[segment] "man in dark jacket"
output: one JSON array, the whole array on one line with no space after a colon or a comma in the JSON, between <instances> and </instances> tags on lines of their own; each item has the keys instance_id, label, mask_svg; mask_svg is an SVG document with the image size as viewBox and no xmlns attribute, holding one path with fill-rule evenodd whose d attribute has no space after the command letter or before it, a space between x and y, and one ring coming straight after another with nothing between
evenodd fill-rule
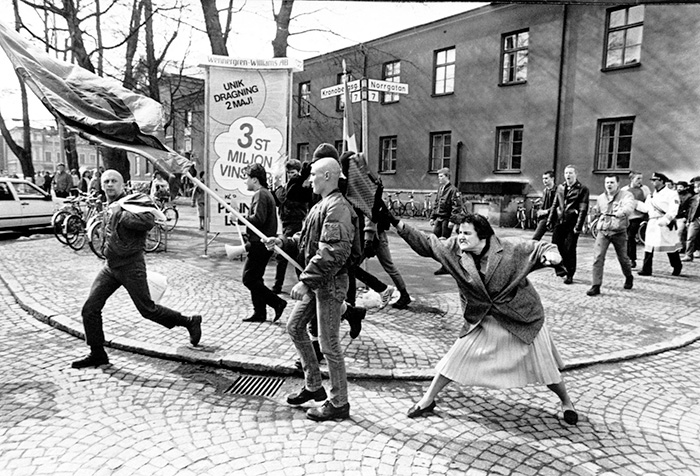
<instances>
[{"instance_id":1,"label":"man in dark jacket","mask_svg":"<svg viewBox=\"0 0 700 476\"><path fill-rule=\"evenodd\" d=\"M311 188L303 185L310 175L310 163L302 164L298 159L291 159L285 164L287 183L276 188L274 195L277 206L279 207L283 233L284 237L290 237L301 230L303 221L308 212L312 196ZM283 256L277 255L277 261L275 281L272 291L276 294L281 294L284 283L287 266L287 261ZM293 249L284 251L295 253Z\"/></svg>"},{"instance_id":2,"label":"man in dark jacket","mask_svg":"<svg viewBox=\"0 0 700 476\"><path fill-rule=\"evenodd\" d=\"M438 170L438 187L436 199L429 225L433 226L433 233L439 238L450 238L454 224L458 222L461 211L461 201L458 190L450 181L450 172L449 168L442 168ZM447 270L442 266L433 273L436 275L448 274Z\"/></svg>"},{"instance_id":3,"label":"man in dark jacket","mask_svg":"<svg viewBox=\"0 0 700 476\"><path fill-rule=\"evenodd\" d=\"M248 254L243 270L242 283L249 289L254 309L253 314L242 321L247 322L264 322L266 318L266 306L272 307L275 313L273 320L275 322L280 318L286 306L287 302L271 291L264 283L264 275L265 269L272 255L272 251L268 250L258 235L248 229L246 236L248 242L246 246ZM273 195L268 189L267 174L265 169L260 163L255 163L247 167L247 175L246 183L248 190L254 192L248 218L249 222L261 232L267 236L275 236L277 232L277 218L276 207Z\"/></svg>"},{"instance_id":4,"label":"man in dark jacket","mask_svg":"<svg viewBox=\"0 0 700 476\"><path fill-rule=\"evenodd\" d=\"M533 235L532 240L538 241L542 239L547 230L547 220L554 201L555 193L555 175L552 170L548 170L542 175L543 185L544 185L543 196L541 200L541 206L537 213L537 220L538 220L535 232Z\"/></svg>"},{"instance_id":5,"label":"man in dark jacket","mask_svg":"<svg viewBox=\"0 0 700 476\"><path fill-rule=\"evenodd\" d=\"M106 170L101 178L108 203L105 234L106 238L105 264L96 277L82 311L83 322L87 344L91 350L89 355L72 363L73 368L94 367L110 363L104 348L104 336L102 320L102 310L107 300L119 287L124 286L141 315L169 329L178 326L188 328L191 344L197 346L201 337L201 315L185 316L178 312L154 303L150 295L143 249L147 233L155 224L156 216L166 219L148 196L143 194L134 194L127 197L123 191L123 177L115 170Z\"/></svg>"},{"instance_id":6,"label":"man in dark jacket","mask_svg":"<svg viewBox=\"0 0 700 476\"><path fill-rule=\"evenodd\" d=\"M557 187L554 203L550 211L547 223L548 227L553 227L552 243L556 245L562 258L562 262L567 272L564 283L572 285L577 263L576 249L578 240L588 213L589 203L589 189L577 180L577 173L574 165L567 165L564 170L565 182Z\"/></svg>"}]
</instances>

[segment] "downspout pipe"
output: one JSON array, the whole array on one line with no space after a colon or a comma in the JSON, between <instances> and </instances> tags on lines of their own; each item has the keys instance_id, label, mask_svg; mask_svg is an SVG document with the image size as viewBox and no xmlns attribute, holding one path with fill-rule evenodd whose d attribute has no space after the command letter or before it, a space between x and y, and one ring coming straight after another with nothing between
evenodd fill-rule
<instances>
[{"instance_id":1,"label":"downspout pipe","mask_svg":"<svg viewBox=\"0 0 700 476\"><path fill-rule=\"evenodd\" d=\"M557 104L555 126L554 149L553 154L552 169L555 173L555 177L558 176L559 150L560 135L561 133L562 109L564 82L564 72L566 49L566 42L568 19L568 5L562 5L562 27L560 53L559 76L558 81Z\"/></svg>"}]
</instances>

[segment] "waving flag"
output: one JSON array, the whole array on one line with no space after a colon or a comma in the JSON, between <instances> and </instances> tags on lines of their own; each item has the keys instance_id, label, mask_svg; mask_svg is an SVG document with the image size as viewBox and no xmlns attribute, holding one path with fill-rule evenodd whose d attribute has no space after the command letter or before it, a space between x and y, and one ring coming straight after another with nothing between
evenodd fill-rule
<instances>
[{"instance_id":1,"label":"waving flag","mask_svg":"<svg viewBox=\"0 0 700 476\"><path fill-rule=\"evenodd\" d=\"M37 95L48 110L69 129L94 142L113 147L122 147L147 157L169 172L180 172L190 167L191 162L166 147L159 139L163 131L162 121L163 115L162 106L154 100L126 89L116 80L100 77L78 66L55 59L44 53L35 50L17 33L0 21L0 46L8 56L18 74L29 88Z\"/></svg>"},{"instance_id":2,"label":"waving flag","mask_svg":"<svg viewBox=\"0 0 700 476\"><path fill-rule=\"evenodd\" d=\"M344 98L345 102L343 120L343 152L347 151L358 152L357 141L353 122L350 95L348 85L347 73L345 59L342 60L343 72Z\"/></svg>"}]
</instances>

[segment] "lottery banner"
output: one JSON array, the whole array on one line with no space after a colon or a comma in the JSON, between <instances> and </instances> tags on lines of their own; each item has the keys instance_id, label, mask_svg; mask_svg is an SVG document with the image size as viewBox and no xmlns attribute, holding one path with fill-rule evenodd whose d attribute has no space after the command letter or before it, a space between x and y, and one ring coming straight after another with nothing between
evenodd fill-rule
<instances>
[{"instance_id":1,"label":"lottery banner","mask_svg":"<svg viewBox=\"0 0 700 476\"><path fill-rule=\"evenodd\" d=\"M262 60L209 56L203 66L205 70L205 158L210 188L243 214L247 215L253 191L247 191L245 167L253 163L262 163L268 174L268 184L274 183L276 177L284 177L284 163L289 153L292 72L301 69L299 62L285 58L266 59ZM209 200L209 231L217 233L237 231L236 223L221 205L214 200Z\"/></svg>"}]
</instances>

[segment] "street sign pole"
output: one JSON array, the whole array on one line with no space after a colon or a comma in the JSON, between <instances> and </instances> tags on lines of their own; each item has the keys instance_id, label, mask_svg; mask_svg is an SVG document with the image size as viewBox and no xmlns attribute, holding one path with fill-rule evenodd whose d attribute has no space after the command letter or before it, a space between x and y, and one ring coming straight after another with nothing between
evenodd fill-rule
<instances>
[{"instance_id":1,"label":"street sign pole","mask_svg":"<svg viewBox=\"0 0 700 476\"><path fill-rule=\"evenodd\" d=\"M361 107L362 129L362 153L363 151L369 169L369 154L367 153L368 147L368 133L369 129L368 106L368 82L367 78L361 78Z\"/></svg>"}]
</instances>

